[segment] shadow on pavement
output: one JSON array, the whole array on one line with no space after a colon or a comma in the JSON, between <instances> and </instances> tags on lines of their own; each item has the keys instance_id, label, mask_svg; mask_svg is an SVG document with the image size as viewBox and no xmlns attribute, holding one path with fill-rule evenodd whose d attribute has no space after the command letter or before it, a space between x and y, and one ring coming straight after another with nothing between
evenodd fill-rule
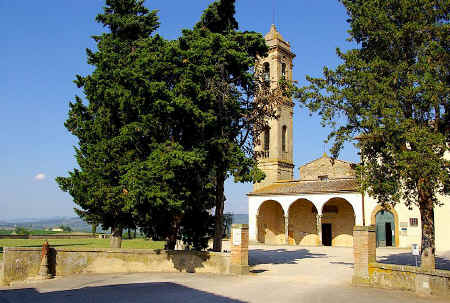
<instances>
[{"instance_id":1,"label":"shadow on pavement","mask_svg":"<svg viewBox=\"0 0 450 303\"><path fill-rule=\"evenodd\" d=\"M249 250L249 265L253 266L261 264L296 264L296 261L301 259L316 258L325 258L329 256L326 254L322 254L312 253L306 249L294 250L278 249L272 250L258 249Z\"/></svg>"},{"instance_id":2,"label":"shadow on pavement","mask_svg":"<svg viewBox=\"0 0 450 303\"><path fill-rule=\"evenodd\" d=\"M179 284L167 282L159 282L155 283L128 284L93 287L86 287L81 289L40 293L35 289L30 288L17 290L8 290L0 291L0 303L26 303L30 302L37 303L54 303L58 302L71 303L86 303L90 302L101 303L117 303L152 302L180 302L187 303L194 302L198 303L207 302L223 302L240 303L241 301L218 295L190 288Z\"/></svg>"},{"instance_id":3,"label":"shadow on pavement","mask_svg":"<svg viewBox=\"0 0 450 303\"><path fill-rule=\"evenodd\" d=\"M381 256L377 257L377 262L381 263L401 265L416 266L416 260L414 256L410 253L401 253L397 254L392 254L388 256ZM436 269L445 270L450 270L450 260L446 258L438 257L437 255L436 260ZM420 257L418 257L417 260L417 265L420 266Z\"/></svg>"}]
</instances>

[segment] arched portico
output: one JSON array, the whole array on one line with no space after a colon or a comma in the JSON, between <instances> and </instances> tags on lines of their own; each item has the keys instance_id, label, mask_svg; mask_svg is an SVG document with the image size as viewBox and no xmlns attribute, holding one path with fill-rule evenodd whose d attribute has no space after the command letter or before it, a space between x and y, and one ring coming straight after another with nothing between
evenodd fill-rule
<instances>
[{"instance_id":1,"label":"arched portico","mask_svg":"<svg viewBox=\"0 0 450 303\"><path fill-rule=\"evenodd\" d=\"M355 224L355 213L353 207L346 199L338 197L329 199L323 206L322 209L321 228L322 244L328 246L334 246L353 247L353 228Z\"/></svg>"},{"instance_id":2,"label":"arched portico","mask_svg":"<svg viewBox=\"0 0 450 303\"><path fill-rule=\"evenodd\" d=\"M285 218L284 211L280 203L276 201L272 200L268 200L263 202L260 206L258 210L257 217L257 241L262 243L269 244L285 244Z\"/></svg>"},{"instance_id":3,"label":"arched portico","mask_svg":"<svg viewBox=\"0 0 450 303\"><path fill-rule=\"evenodd\" d=\"M314 204L309 200L301 198L290 205L288 213L288 243L291 245L298 245L313 246L320 245L320 241L318 229L318 211Z\"/></svg>"}]
</instances>

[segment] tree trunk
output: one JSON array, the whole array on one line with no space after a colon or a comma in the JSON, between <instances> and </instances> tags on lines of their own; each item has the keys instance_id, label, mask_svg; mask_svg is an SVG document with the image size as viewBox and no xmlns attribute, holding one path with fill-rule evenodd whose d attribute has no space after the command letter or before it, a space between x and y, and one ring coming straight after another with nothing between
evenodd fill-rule
<instances>
[{"instance_id":1,"label":"tree trunk","mask_svg":"<svg viewBox=\"0 0 450 303\"><path fill-rule=\"evenodd\" d=\"M110 247L113 248L121 248L122 240L122 228L112 228L112 230L110 242Z\"/></svg>"},{"instance_id":2,"label":"tree trunk","mask_svg":"<svg viewBox=\"0 0 450 303\"><path fill-rule=\"evenodd\" d=\"M215 232L213 246L213 251L221 252L222 248L223 226L224 199L224 189L225 175L222 168L219 167L216 174L216 179L217 183L216 194L215 218Z\"/></svg>"},{"instance_id":3,"label":"tree trunk","mask_svg":"<svg viewBox=\"0 0 450 303\"><path fill-rule=\"evenodd\" d=\"M96 236L97 224L92 224L92 235L95 236Z\"/></svg>"},{"instance_id":4,"label":"tree trunk","mask_svg":"<svg viewBox=\"0 0 450 303\"><path fill-rule=\"evenodd\" d=\"M133 234L134 238L135 240L136 238L137 232L135 228L134 230L134 236Z\"/></svg>"},{"instance_id":5,"label":"tree trunk","mask_svg":"<svg viewBox=\"0 0 450 303\"><path fill-rule=\"evenodd\" d=\"M166 250L175 250L176 243L177 239L176 234L172 233L172 234L168 236L165 247Z\"/></svg>"},{"instance_id":6,"label":"tree trunk","mask_svg":"<svg viewBox=\"0 0 450 303\"><path fill-rule=\"evenodd\" d=\"M425 190L419 190L419 202L421 217L422 228L421 251L421 268L427 270L435 270L435 239L434 216L434 206L433 202L431 198L431 194Z\"/></svg>"},{"instance_id":7,"label":"tree trunk","mask_svg":"<svg viewBox=\"0 0 450 303\"><path fill-rule=\"evenodd\" d=\"M127 230L128 235L128 239L131 239L131 232L129 228Z\"/></svg>"}]
</instances>

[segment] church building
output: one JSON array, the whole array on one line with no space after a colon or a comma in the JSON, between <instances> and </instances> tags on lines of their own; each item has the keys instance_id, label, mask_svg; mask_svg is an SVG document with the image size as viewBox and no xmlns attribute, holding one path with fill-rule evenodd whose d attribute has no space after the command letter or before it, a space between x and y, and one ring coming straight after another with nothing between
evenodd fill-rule
<instances>
[{"instance_id":1,"label":"church building","mask_svg":"<svg viewBox=\"0 0 450 303\"><path fill-rule=\"evenodd\" d=\"M421 244L421 220L418 208L408 209L401 201L394 208L384 209L372 198L359 192L354 168L356 164L345 161L331 159L327 154L300 167L300 179L293 180L294 165L293 160L293 100L288 100L278 107L279 119L269 120L269 128L261 136L259 145L254 148L260 156L258 165L266 174L265 180L254 185L253 191L248 194L249 204L249 237L251 241L275 245L332 246L353 247L353 226L358 225L376 225L377 247L398 247L409 248L413 244ZM292 81L293 60L295 56L289 45L273 25L265 38L269 51L268 57L261 59L258 66L263 69L263 78L271 83L271 88L276 88L281 78ZM444 205L435 209L436 248L438 252L450 251L450 196L443 196L439 199Z\"/></svg>"}]
</instances>

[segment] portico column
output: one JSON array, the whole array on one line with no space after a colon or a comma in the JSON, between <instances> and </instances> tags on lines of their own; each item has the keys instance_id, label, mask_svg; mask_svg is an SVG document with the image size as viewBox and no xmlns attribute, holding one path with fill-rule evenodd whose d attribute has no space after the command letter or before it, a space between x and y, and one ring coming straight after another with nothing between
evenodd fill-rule
<instances>
[{"instance_id":1,"label":"portico column","mask_svg":"<svg viewBox=\"0 0 450 303\"><path fill-rule=\"evenodd\" d=\"M289 245L289 221L288 216L283 217L285 218L285 244Z\"/></svg>"},{"instance_id":2,"label":"portico column","mask_svg":"<svg viewBox=\"0 0 450 303\"><path fill-rule=\"evenodd\" d=\"M321 246L323 245L322 240L322 232L321 228L322 222L322 216L321 214L317 214L316 216L317 226L317 231L319 239L319 246Z\"/></svg>"},{"instance_id":3,"label":"portico column","mask_svg":"<svg viewBox=\"0 0 450 303\"><path fill-rule=\"evenodd\" d=\"M260 215L256 215L256 242L263 242L260 239Z\"/></svg>"}]
</instances>

